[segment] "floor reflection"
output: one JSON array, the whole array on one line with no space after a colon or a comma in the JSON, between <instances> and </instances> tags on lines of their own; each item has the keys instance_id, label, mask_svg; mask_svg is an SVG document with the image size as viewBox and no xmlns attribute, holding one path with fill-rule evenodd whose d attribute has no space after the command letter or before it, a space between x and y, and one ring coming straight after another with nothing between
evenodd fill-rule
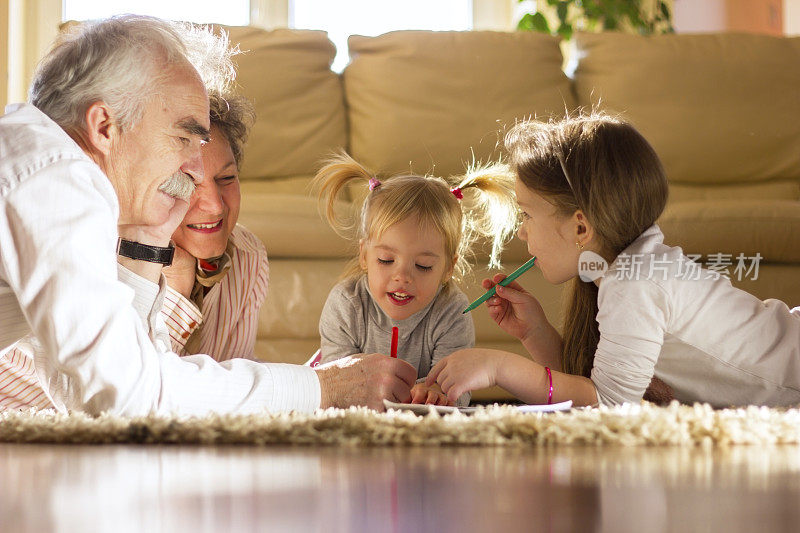
<instances>
[{"instance_id":1,"label":"floor reflection","mask_svg":"<svg viewBox=\"0 0 800 533\"><path fill-rule=\"evenodd\" d=\"M520 531L718 531L781 530L797 523L800 513L800 447L664 448L576 448L530 449L508 448L322 448L178 447L0 445L0 516L4 531L265 531Z\"/></svg>"}]
</instances>

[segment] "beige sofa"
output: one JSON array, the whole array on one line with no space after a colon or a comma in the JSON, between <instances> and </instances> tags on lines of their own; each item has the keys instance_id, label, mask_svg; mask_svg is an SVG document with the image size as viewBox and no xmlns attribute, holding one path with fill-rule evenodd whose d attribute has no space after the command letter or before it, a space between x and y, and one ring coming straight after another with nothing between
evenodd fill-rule
<instances>
[{"instance_id":1,"label":"beige sofa","mask_svg":"<svg viewBox=\"0 0 800 533\"><path fill-rule=\"evenodd\" d=\"M246 150L242 179L243 203L240 221L264 240L270 257L270 292L260 317L256 353L265 360L301 363L318 347L317 320L326 297L353 251L323 223L308 185L322 157L341 147L375 170L429 172L444 176L459 173L473 157L484 160L501 156L502 130L521 117L561 115L578 107L596 107L619 114L634 123L654 145L666 167L671 184L671 200L661 222L667 241L707 260L712 253L731 254L729 271L733 274L737 255L762 256L756 280L752 273L733 283L763 298L776 298L800 306L800 40L739 34L643 37L619 34L583 34L576 37L576 70L571 78L562 71L562 56L557 39L534 33L465 32L461 33L397 32L374 38L351 37L351 62L341 76L329 70L335 49L322 32L227 28L245 53L238 57L241 90L255 102L259 119ZM548 285L534 269L521 280L541 301L550 319L560 324L562 287ZM484 308L474 312L478 344L522 352L521 347L492 324ZM528 258L523 245L514 240L503 257L509 272ZM480 295L479 280L487 273L480 265L463 287L470 298ZM479 399L498 397L503 393L495 388L475 395Z\"/></svg>"}]
</instances>

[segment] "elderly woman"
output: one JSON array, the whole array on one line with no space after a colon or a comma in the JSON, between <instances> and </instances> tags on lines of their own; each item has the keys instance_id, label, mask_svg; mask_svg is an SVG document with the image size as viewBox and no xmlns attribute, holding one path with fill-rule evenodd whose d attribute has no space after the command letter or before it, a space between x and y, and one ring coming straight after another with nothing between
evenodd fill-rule
<instances>
[{"instance_id":1,"label":"elderly woman","mask_svg":"<svg viewBox=\"0 0 800 533\"><path fill-rule=\"evenodd\" d=\"M190 202L189 210L173 236L176 251L172 266L163 269L169 285L162 310L170 335L173 351L181 355L204 353L219 361L240 357L252 358L259 310L266 296L268 281L268 261L264 246L255 236L237 223L241 196L238 176L242 158L242 148L254 115L249 102L242 97L210 95L211 141L204 146L202 155L205 179L197 188Z\"/></svg>"}]
</instances>

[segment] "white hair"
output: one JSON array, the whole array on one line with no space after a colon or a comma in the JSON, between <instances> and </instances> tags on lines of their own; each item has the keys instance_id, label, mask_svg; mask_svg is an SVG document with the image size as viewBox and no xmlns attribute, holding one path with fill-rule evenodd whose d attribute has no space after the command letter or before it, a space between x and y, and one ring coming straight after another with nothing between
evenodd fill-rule
<instances>
[{"instance_id":1,"label":"white hair","mask_svg":"<svg viewBox=\"0 0 800 533\"><path fill-rule=\"evenodd\" d=\"M222 92L229 88L236 74L230 57L239 50L229 48L226 34L214 35L210 28L135 15L122 15L107 19L79 24L59 39L52 49L38 65L29 91L28 101L39 109L67 131L85 127L85 112L94 102L103 101L110 107L120 130L130 129L141 119L144 108L148 101L158 93L163 82L171 73L171 67L194 66L209 91Z\"/></svg>"}]
</instances>

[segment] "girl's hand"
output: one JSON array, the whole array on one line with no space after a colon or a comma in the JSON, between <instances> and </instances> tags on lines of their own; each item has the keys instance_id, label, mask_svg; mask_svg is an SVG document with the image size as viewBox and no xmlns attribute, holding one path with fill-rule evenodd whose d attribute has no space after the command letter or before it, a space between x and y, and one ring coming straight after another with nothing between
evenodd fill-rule
<instances>
[{"instance_id":1,"label":"girl's hand","mask_svg":"<svg viewBox=\"0 0 800 533\"><path fill-rule=\"evenodd\" d=\"M430 387L438 383L448 399L453 405L462 394L476 389L485 388L496 384L497 371L502 361L502 352L471 348L456 351L441 360L435 365L426 378L425 384Z\"/></svg>"},{"instance_id":2,"label":"girl's hand","mask_svg":"<svg viewBox=\"0 0 800 533\"><path fill-rule=\"evenodd\" d=\"M487 290L496 286L497 295L490 298L487 302L487 308L490 316L503 331L524 342L531 337L534 331L541 330L545 325L549 325L541 305L536 298L515 281L506 286L500 286L499 282L506 278L506 274L497 274L491 279L483 279L482 286Z\"/></svg>"},{"instance_id":3,"label":"girl's hand","mask_svg":"<svg viewBox=\"0 0 800 533\"><path fill-rule=\"evenodd\" d=\"M431 386L421 382L414 385L411 390L411 403L420 404L445 405L454 405L454 402L449 402L447 397L442 391L438 385L434 384Z\"/></svg>"}]
</instances>

